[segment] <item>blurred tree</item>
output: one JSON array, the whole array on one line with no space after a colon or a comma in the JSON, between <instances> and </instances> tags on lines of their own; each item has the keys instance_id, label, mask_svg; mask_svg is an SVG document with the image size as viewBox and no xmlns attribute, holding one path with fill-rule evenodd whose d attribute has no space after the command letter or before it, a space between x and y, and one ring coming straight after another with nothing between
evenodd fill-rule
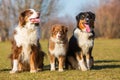
<instances>
[{"instance_id":1,"label":"blurred tree","mask_svg":"<svg viewBox=\"0 0 120 80\"><path fill-rule=\"evenodd\" d=\"M0 40L4 40L8 39L9 35L10 34L11 34L13 29L18 23L18 17L20 13L26 9L30 8L34 8L36 10L41 12L41 31L42 37L40 37L45 39L49 37L49 32L51 25L58 23L63 24L69 27L69 33L67 34L71 35L74 27L75 25L76 27L75 23L75 19L68 15L64 15L64 17L58 17L58 15L63 8L59 2L61 0L0 0ZM95 29L97 37L115 38L120 38L120 15L119 17L120 11L119 7L120 1L120 0L99 0L100 5L96 7L96 5L91 5L88 3L83 6L82 8L78 8L78 11L76 12L83 11L92 11L96 13L96 25ZM92 0L90 3L93 3Z\"/></svg>"},{"instance_id":2,"label":"blurred tree","mask_svg":"<svg viewBox=\"0 0 120 80\"><path fill-rule=\"evenodd\" d=\"M9 32L11 32L12 28L13 28L17 25L18 21L18 19L19 13L26 9L30 8L34 8L36 10L40 10L41 6L43 0L0 0L0 36L1 40L7 40L9 37Z\"/></svg>"},{"instance_id":3,"label":"blurred tree","mask_svg":"<svg viewBox=\"0 0 120 80\"><path fill-rule=\"evenodd\" d=\"M41 27L42 25L43 27L45 23L49 21L52 16L52 15L56 15L58 11L58 8L60 9L60 7L58 7L58 3L59 0L0 0L0 36L1 38L5 37L3 38L8 39L10 33L11 35L12 33L12 31L15 26L16 28L16 26L18 23L18 17L20 13L26 9L31 8L35 9L36 10L41 11ZM44 28L40 27L42 28L42 34L45 34L46 33L46 29L49 27L47 25L46 28Z\"/></svg>"},{"instance_id":4,"label":"blurred tree","mask_svg":"<svg viewBox=\"0 0 120 80\"><path fill-rule=\"evenodd\" d=\"M120 5L120 0L108 0L110 1L106 4L104 4L101 2L102 7L101 5L96 11L96 17L97 15L96 27L97 25L96 30L97 36L101 37L110 38L120 38L120 15L119 17L120 12L119 5L120 7L119 3Z\"/></svg>"},{"instance_id":5,"label":"blurred tree","mask_svg":"<svg viewBox=\"0 0 120 80\"><path fill-rule=\"evenodd\" d=\"M49 37L49 33L51 24L55 23L53 22L55 21L56 23L56 20L55 20L58 15L60 10L61 10L61 6L59 4L59 0L44 0L42 4L41 11L41 23L42 35L42 39L50 38Z\"/></svg>"},{"instance_id":6,"label":"blurred tree","mask_svg":"<svg viewBox=\"0 0 120 80\"><path fill-rule=\"evenodd\" d=\"M99 0L98 3L98 5L92 4L85 3L87 4L85 5L83 5L82 9L79 10L86 11L91 11L95 13L96 15L95 25L95 29L96 37L111 38L120 38L120 15L119 17L120 12L120 8L118 7L120 7L119 3L120 5L120 0ZM93 3L92 0L91 3Z\"/></svg>"}]
</instances>

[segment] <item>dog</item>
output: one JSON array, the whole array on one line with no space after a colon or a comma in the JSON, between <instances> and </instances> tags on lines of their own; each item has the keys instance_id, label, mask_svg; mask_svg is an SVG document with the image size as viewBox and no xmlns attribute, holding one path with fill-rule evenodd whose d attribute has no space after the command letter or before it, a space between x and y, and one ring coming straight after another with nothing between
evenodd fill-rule
<instances>
[{"instance_id":1,"label":"dog","mask_svg":"<svg viewBox=\"0 0 120 80\"><path fill-rule=\"evenodd\" d=\"M39 20L40 16L40 13L36 11L33 9L28 9L20 13L19 19L19 23L17 27L14 29L13 40L11 41L12 43L12 54L10 56L12 63L12 71L11 69L10 73L14 73L19 72L26 70L30 70L31 73L35 73L39 70L38 69L42 70L43 68L44 53L41 49L40 42L39 44L40 34L40 30L39 26L40 18Z\"/></svg>"},{"instance_id":2,"label":"dog","mask_svg":"<svg viewBox=\"0 0 120 80\"><path fill-rule=\"evenodd\" d=\"M58 69L59 67L58 71L61 71L59 72L63 71L64 64L65 62L66 54L68 46L68 41L67 34L68 28L60 24L56 24L52 26L51 33L49 41L49 47L48 45L50 60L50 64L51 68L50 69L51 71L55 71L55 64L56 58L58 60L59 64Z\"/></svg>"},{"instance_id":3,"label":"dog","mask_svg":"<svg viewBox=\"0 0 120 80\"><path fill-rule=\"evenodd\" d=\"M66 69L72 68L73 69L82 69L80 70L85 71L91 69L92 65L93 67L94 61L92 55L92 51L94 44L94 36L95 38L94 28L95 14L91 12L83 12L79 13L76 17L77 23L77 27L74 29L73 34L69 41L69 45L66 59Z\"/></svg>"}]
</instances>

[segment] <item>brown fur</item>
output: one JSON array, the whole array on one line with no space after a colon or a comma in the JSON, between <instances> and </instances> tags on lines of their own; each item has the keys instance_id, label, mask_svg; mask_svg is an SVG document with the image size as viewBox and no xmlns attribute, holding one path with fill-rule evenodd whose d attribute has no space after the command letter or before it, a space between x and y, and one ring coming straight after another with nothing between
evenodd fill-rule
<instances>
[{"instance_id":1,"label":"brown fur","mask_svg":"<svg viewBox=\"0 0 120 80\"><path fill-rule=\"evenodd\" d=\"M38 40L38 46L32 45L34 46L31 46L32 51L30 57L30 65L25 63L22 63L22 61L20 58L19 63L19 68L18 66L19 70L18 68L19 71L24 71L32 69L33 70L37 69L42 70L43 70L43 68L44 64L43 63L45 54L41 49L41 47ZM13 67L13 61L12 63L13 59L17 59L21 56L19 56L22 50L22 47L17 47L16 42L13 40L11 41L12 45L12 49L11 47L12 53L12 55L11 53L9 57L11 60L11 64Z\"/></svg>"},{"instance_id":2,"label":"brown fur","mask_svg":"<svg viewBox=\"0 0 120 80\"><path fill-rule=\"evenodd\" d=\"M30 36L32 33L33 35L34 36L35 36L36 36L34 41L34 38L33 40L34 43L29 43L27 44L27 48L24 46L25 44L18 46L17 43L17 39L16 41L15 36L21 31L17 31L15 28L16 31L14 31L13 38L12 42L11 40L12 45L10 59L11 59L12 67L13 69L10 72L11 73L16 73L18 71L30 70L30 72L37 72L39 68L41 71L43 68L44 63L43 65L44 57L45 53L41 50L41 47L39 41L39 34L38 36L37 32L40 33L36 30L39 28L35 28L34 31L37 33L34 35L34 34L32 31L29 33L26 34L28 34L28 37L30 33ZM17 27L17 29L21 30L24 26L25 28L25 29L32 30L25 27L26 24L26 23L30 23L28 27L31 27L32 24L33 27L38 27L39 23L39 15L40 17L39 13L32 9L29 9L24 11L20 14L19 19L19 23ZM30 17L33 13L34 16L33 12L36 13L35 17L32 18L35 19L33 18L38 19L38 23L37 21L36 23L30 22ZM26 53L21 51L24 51L23 48L26 48L26 49L29 48ZM23 38L25 36L17 35ZM27 54L27 56L29 57L25 58ZM17 61L15 62L13 64L13 61ZM14 69L13 67L15 63L15 65ZM21 29L18 28L21 27ZM29 51L30 49L30 53ZM37 23L37 26L36 25ZM34 37L31 37L32 38ZM27 60L24 60L25 59ZM19 69L16 69L17 68Z\"/></svg>"},{"instance_id":3,"label":"brown fur","mask_svg":"<svg viewBox=\"0 0 120 80\"><path fill-rule=\"evenodd\" d=\"M65 60L65 58L68 44L67 35L67 31L68 31L67 27L66 27L62 25L56 24L57 25L53 25L51 31L51 36L49 40L49 53L50 59L50 63L55 63L55 59L57 58L59 63L58 68L59 66L59 71L62 71L63 69L64 64ZM54 55L54 54L57 54L56 52L53 54L53 53L50 52L53 51L55 48L56 47L55 44L62 45L60 44L64 44L62 46L66 51L64 51L65 53L65 55L60 54L62 55L58 55L58 57ZM59 41L54 41L58 38L56 36L59 32L61 35L61 39L60 37ZM54 40L53 41L53 39L54 39Z\"/></svg>"}]
</instances>

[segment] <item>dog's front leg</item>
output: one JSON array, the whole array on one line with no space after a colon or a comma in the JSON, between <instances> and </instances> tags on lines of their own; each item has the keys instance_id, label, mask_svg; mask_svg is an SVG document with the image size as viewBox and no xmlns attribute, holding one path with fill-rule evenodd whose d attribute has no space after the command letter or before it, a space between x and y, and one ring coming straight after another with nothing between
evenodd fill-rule
<instances>
[{"instance_id":1,"label":"dog's front leg","mask_svg":"<svg viewBox=\"0 0 120 80\"><path fill-rule=\"evenodd\" d=\"M90 54L87 54L86 57L86 61L87 67L90 71L91 66L90 65L91 61L90 63L91 59L90 61Z\"/></svg>"},{"instance_id":2,"label":"dog's front leg","mask_svg":"<svg viewBox=\"0 0 120 80\"><path fill-rule=\"evenodd\" d=\"M18 65L19 65L19 56L21 52L22 47L17 47L15 42L13 43L13 45L12 45L12 51L13 51L13 54L11 54L11 60L12 60L12 70L10 71L10 73L15 73L18 72ZM14 46L15 45L15 46ZM14 47L14 48L13 48Z\"/></svg>"},{"instance_id":3,"label":"dog's front leg","mask_svg":"<svg viewBox=\"0 0 120 80\"><path fill-rule=\"evenodd\" d=\"M80 67L82 71L86 71L87 69L87 67L86 67L84 59L82 53L76 53L76 57L78 62L79 68L80 70Z\"/></svg>"},{"instance_id":4,"label":"dog's front leg","mask_svg":"<svg viewBox=\"0 0 120 80\"><path fill-rule=\"evenodd\" d=\"M55 56L50 54L50 61L51 69L49 70L54 71L55 71Z\"/></svg>"},{"instance_id":5,"label":"dog's front leg","mask_svg":"<svg viewBox=\"0 0 120 80\"><path fill-rule=\"evenodd\" d=\"M18 70L18 60L17 59L13 59L13 67L11 71L9 72L12 73L16 73Z\"/></svg>"},{"instance_id":6,"label":"dog's front leg","mask_svg":"<svg viewBox=\"0 0 120 80\"><path fill-rule=\"evenodd\" d=\"M91 47L86 55L86 60L87 68L90 69L91 69L91 68L93 65L94 61L92 55L92 49Z\"/></svg>"},{"instance_id":7,"label":"dog's front leg","mask_svg":"<svg viewBox=\"0 0 120 80\"><path fill-rule=\"evenodd\" d=\"M87 67L90 71L91 67L93 67L94 63L93 57L89 54L87 54L86 57L86 58Z\"/></svg>"},{"instance_id":8,"label":"dog's front leg","mask_svg":"<svg viewBox=\"0 0 120 80\"><path fill-rule=\"evenodd\" d=\"M58 69L61 73L63 70L63 68L65 60L65 56L60 56L58 57L59 63L59 69Z\"/></svg>"},{"instance_id":9,"label":"dog's front leg","mask_svg":"<svg viewBox=\"0 0 120 80\"><path fill-rule=\"evenodd\" d=\"M37 68L35 58L34 52L33 51L30 55L30 72L32 73L36 73L37 72Z\"/></svg>"}]
</instances>

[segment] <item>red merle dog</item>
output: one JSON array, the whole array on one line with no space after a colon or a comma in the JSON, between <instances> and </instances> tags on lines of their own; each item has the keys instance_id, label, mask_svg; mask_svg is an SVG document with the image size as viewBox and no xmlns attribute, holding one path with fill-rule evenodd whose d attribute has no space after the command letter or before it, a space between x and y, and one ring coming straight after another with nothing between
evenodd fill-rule
<instances>
[{"instance_id":1,"label":"red merle dog","mask_svg":"<svg viewBox=\"0 0 120 80\"><path fill-rule=\"evenodd\" d=\"M12 50L11 54L12 53L10 57L12 62L12 71L11 69L10 73L14 73L19 72L26 70L30 70L31 73L35 73L39 70L41 69L42 71L43 67L44 53L41 49L39 41L40 37L39 22L40 22L39 17L40 19L40 13L36 11L33 9L28 9L20 13L19 19L19 23L17 27L14 29L14 33L12 43Z\"/></svg>"}]
</instances>

